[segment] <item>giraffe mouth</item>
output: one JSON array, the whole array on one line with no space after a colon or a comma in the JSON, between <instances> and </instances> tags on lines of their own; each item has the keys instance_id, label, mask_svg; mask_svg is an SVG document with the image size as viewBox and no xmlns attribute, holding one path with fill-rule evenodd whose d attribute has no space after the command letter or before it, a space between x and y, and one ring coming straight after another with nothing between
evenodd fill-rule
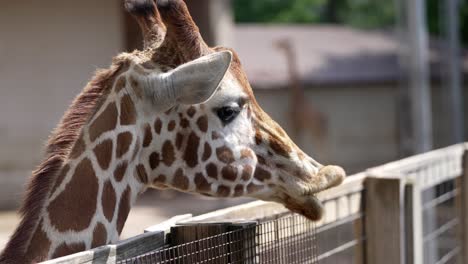
<instances>
[{"instance_id":1,"label":"giraffe mouth","mask_svg":"<svg viewBox=\"0 0 468 264\"><path fill-rule=\"evenodd\" d=\"M315 221L320 220L323 216L324 212L324 208L322 202L314 195L310 195L308 196L303 196L299 200L288 197L285 202L285 207L290 210L294 212L302 215L310 220Z\"/></svg>"},{"instance_id":2,"label":"giraffe mouth","mask_svg":"<svg viewBox=\"0 0 468 264\"><path fill-rule=\"evenodd\" d=\"M315 195L317 193L337 186L341 184L345 177L345 172L341 167L335 166L323 166L307 185L308 186L299 197L292 197L286 194L286 198L284 201L285 207L292 211L300 214L313 221L317 221L321 219L325 212L323 204Z\"/></svg>"}]
</instances>

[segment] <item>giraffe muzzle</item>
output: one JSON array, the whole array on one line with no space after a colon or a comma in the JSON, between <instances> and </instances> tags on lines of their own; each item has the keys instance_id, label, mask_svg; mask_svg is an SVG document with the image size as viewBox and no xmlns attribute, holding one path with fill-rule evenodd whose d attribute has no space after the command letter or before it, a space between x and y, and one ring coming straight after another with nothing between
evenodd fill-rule
<instances>
[{"instance_id":1,"label":"giraffe muzzle","mask_svg":"<svg viewBox=\"0 0 468 264\"><path fill-rule=\"evenodd\" d=\"M336 186L340 185L343 181L346 175L344 170L338 166L329 165L321 167L315 175L311 177L304 190L303 190L299 196L286 194L286 196L283 202L287 209L300 214L313 221L317 221L321 219L324 213L323 203L314 195L317 193Z\"/></svg>"}]
</instances>

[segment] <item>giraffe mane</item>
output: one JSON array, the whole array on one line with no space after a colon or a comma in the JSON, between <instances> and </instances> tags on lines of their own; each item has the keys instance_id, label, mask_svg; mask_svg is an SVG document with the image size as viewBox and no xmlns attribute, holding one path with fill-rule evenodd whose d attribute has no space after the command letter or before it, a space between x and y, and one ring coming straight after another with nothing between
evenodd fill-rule
<instances>
[{"instance_id":1,"label":"giraffe mane","mask_svg":"<svg viewBox=\"0 0 468 264\"><path fill-rule=\"evenodd\" d=\"M94 76L85 87L81 93L76 97L49 138L46 147L45 158L41 164L33 171L27 186L26 194L19 211L22 219L5 248L0 256L0 263L8 263L19 258L25 258L24 254L28 246L33 233L35 230L43 207L58 173L80 134L82 128L99 107L102 103L109 92L116 77L127 64L127 59L118 56L113 62L111 68L97 70Z\"/></svg>"}]
</instances>

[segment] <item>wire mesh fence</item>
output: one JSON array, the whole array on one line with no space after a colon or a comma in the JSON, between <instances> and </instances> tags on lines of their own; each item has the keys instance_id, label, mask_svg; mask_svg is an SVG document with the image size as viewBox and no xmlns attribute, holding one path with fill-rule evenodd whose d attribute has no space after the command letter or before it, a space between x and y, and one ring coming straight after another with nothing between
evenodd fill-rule
<instances>
[{"instance_id":1,"label":"wire mesh fence","mask_svg":"<svg viewBox=\"0 0 468 264\"><path fill-rule=\"evenodd\" d=\"M255 202L168 224L162 224L163 228L155 228L145 235L125 243L106 247L77 256L51 262L57 264L81 258L80 263L100 263L95 260L101 256L105 263L228 263L302 263L325 264L366 263L403 263L428 264L467 263L468 254L468 158L467 145L459 145L390 163L350 177L341 186L317 195L324 205L326 214L320 222L312 222L301 216L290 212L279 204Z\"/></svg>"},{"instance_id":2,"label":"wire mesh fence","mask_svg":"<svg viewBox=\"0 0 468 264\"><path fill-rule=\"evenodd\" d=\"M176 246L163 248L141 256L124 260L118 263L197 263L315 263L356 263L349 260L358 259L361 254L362 247L360 246L364 239L364 235L355 233L362 228L355 228L362 223L363 214L359 213L330 224L326 224L319 227L314 223L296 214L288 214L276 219L246 226L241 229L202 239Z\"/></svg>"},{"instance_id":3,"label":"wire mesh fence","mask_svg":"<svg viewBox=\"0 0 468 264\"><path fill-rule=\"evenodd\" d=\"M167 246L144 255L124 260L117 263L312 263L316 264L339 263L359 263L363 255L363 244L365 237L363 232L364 214L360 206L352 209L352 201L356 200L356 195L361 195L361 190L353 192L324 201L325 207L333 208L334 214L330 210L328 217L317 223L311 221L297 214L284 212L251 222L229 224L228 230L232 230L221 234L202 238L194 237L194 241L172 246L179 240L177 228L173 229L167 238L169 242ZM188 231L194 233L193 229ZM344 216L343 212L348 212Z\"/></svg>"},{"instance_id":4,"label":"wire mesh fence","mask_svg":"<svg viewBox=\"0 0 468 264\"><path fill-rule=\"evenodd\" d=\"M460 220L459 215L456 209L456 201L459 197L460 190L457 188L454 180L449 180L427 189L421 193L423 205L422 207L423 215L423 241L424 263L431 264L455 263L459 255L461 247L459 238L457 234L459 230Z\"/></svg>"}]
</instances>

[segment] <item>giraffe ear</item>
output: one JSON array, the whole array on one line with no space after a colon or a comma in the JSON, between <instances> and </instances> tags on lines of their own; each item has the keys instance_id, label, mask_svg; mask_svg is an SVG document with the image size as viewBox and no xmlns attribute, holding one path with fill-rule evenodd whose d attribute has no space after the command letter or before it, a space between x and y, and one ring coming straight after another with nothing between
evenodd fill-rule
<instances>
[{"instance_id":1,"label":"giraffe ear","mask_svg":"<svg viewBox=\"0 0 468 264\"><path fill-rule=\"evenodd\" d=\"M230 66L232 58L232 53L229 51L223 51L210 54L182 65L172 71L166 76L168 83L172 85L173 92L178 103L191 105L192 104L199 104L208 101L215 92L220 84Z\"/></svg>"}]
</instances>

